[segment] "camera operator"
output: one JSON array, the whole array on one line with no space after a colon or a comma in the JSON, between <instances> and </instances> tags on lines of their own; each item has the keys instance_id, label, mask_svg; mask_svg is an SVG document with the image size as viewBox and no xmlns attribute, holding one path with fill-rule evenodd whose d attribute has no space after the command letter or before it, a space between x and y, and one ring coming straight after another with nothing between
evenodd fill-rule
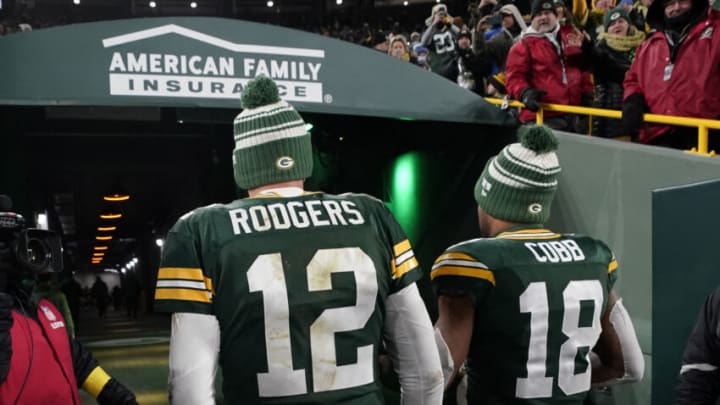
<instances>
[{"instance_id":1,"label":"camera operator","mask_svg":"<svg viewBox=\"0 0 720 405\"><path fill-rule=\"evenodd\" d=\"M54 232L36 229L26 229L24 219L21 215L10 212L11 202L7 196L0 195L0 403L4 405L55 405L81 405L78 387L82 387L102 405L137 405L134 394L102 369L89 351L85 350L75 339L69 337L63 317L56 307L47 300L38 298L33 291L38 275L62 271L60 239Z\"/></svg>"}]
</instances>

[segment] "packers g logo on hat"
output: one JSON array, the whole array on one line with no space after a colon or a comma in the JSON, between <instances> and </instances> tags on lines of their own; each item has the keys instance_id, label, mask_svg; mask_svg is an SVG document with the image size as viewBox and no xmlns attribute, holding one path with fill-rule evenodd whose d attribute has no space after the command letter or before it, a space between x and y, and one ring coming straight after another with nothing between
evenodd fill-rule
<instances>
[{"instance_id":1,"label":"packers g logo on hat","mask_svg":"<svg viewBox=\"0 0 720 405\"><path fill-rule=\"evenodd\" d=\"M548 2L546 2L542 4L542 8L545 9L552 9L552 3Z\"/></svg>"},{"instance_id":2,"label":"packers g logo on hat","mask_svg":"<svg viewBox=\"0 0 720 405\"><path fill-rule=\"evenodd\" d=\"M295 164L295 160L292 157L288 156L282 156L276 160L276 166L278 169L285 170L291 169Z\"/></svg>"},{"instance_id":3,"label":"packers g logo on hat","mask_svg":"<svg viewBox=\"0 0 720 405\"><path fill-rule=\"evenodd\" d=\"M533 203L528 206L528 212L532 214L538 214L542 212L543 208L542 204L538 203Z\"/></svg>"},{"instance_id":4,"label":"packers g logo on hat","mask_svg":"<svg viewBox=\"0 0 720 405\"><path fill-rule=\"evenodd\" d=\"M610 21L613 21L618 19L621 15L619 12L614 12L610 17Z\"/></svg>"}]
</instances>

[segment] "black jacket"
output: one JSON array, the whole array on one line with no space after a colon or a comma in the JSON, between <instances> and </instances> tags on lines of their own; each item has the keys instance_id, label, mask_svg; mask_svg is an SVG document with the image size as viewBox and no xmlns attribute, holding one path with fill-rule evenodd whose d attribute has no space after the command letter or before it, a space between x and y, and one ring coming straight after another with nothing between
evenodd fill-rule
<instances>
[{"instance_id":1,"label":"black jacket","mask_svg":"<svg viewBox=\"0 0 720 405\"><path fill-rule=\"evenodd\" d=\"M630 66L632 57L631 52L619 51L610 48L605 40L600 40L593 49L592 62L592 68L595 84L595 92L593 106L601 108L622 110L623 98L623 81L626 73ZM593 117L592 135L606 138L627 135L623 129L620 120L598 117Z\"/></svg>"},{"instance_id":2,"label":"black jacket","mask_svg":"<svg viewBox=\"0 0 720 405\"><path fill-rule=\"evenodd\" d=\"M676 389L675 405L714 405L720 396L720 287L710 294L701 310L694 328L688 340L683 356L683 361L679 379L679 383Z\"/></svg>"}]
</instances>

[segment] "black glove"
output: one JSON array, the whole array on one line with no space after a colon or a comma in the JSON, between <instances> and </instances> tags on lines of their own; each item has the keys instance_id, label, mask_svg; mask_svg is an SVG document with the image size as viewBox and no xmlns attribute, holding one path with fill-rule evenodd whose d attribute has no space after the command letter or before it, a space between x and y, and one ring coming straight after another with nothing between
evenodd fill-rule
<instances>
[{"instance_id":1,"label":"black glove","mask_svg":"<svg viewBox=\"0 0 720 405\"><path fill-rule=\"evenodd\" d=\"M582 93L581 98L581 106L589 107L593 106L593 104L594 98L593 93Z\"/></svg>"},{"instance_id":2,"label":"black glove","mask_svg":"<svg viewBox=\"0 0 720 405\"><path fill-rule=\"evenodd\" d=\"M544 91L540 90L530 87L529 87L522 90L520 94L520 100L525 106L529 111L536 112L540 110L540 107L538 103L540 99L543 95L548 94Z\"/></svg>"},{"instance_id":3,"label":"black glove","mask_svg":"<svg viewBox=\"0 0 720 405\"><path fill-rule=\"evenodd\" d=\"M14 302L13 297L5 293L0 293L0 385L4 382L7 376L9 370L12 353L12 345L10 331L13 325L13 318L11 312Z\"/></svg>"},{"instance_id":4,"label":"black glove","mask_svg":"<svg viewBox=\"0 0 720 405\"><path fill-rule=\"evenodd\" d=\"M635 93L626 98L623 103L622 120L621 120L623 128L627 135L634 135L638 133L643 121L643 115L647 110L645 99L642 93Z\"/></svg>"},{"instance_id":5,"label":"black glove","mask_svg":"<svg viewBox=\"0 0 720 405\"><path fill-rule=\"evenodd\" d=\"M99 405L138 405L138 404L134 395L130 390L114 378L111 378L103 387L100 393L96 399Z\"/></svg>"}]
</instances>

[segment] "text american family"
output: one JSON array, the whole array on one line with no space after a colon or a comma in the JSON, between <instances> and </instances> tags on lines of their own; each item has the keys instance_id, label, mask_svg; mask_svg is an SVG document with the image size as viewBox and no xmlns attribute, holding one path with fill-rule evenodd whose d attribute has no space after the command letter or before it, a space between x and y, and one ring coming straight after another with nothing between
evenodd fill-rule
<instances>
[{"instance_id":1,"label":"text american family","mask_svg":"<svg viewBox=\"0 0 720 405\"><path fill-rule=\"evenodd\" d=\"M208 95L230 97L239 95L247 81L259 75L265 75L277 81L281 95L300 99L318 97L317 88L322 62L303 60L308 58L294 57L290 59L282 57L241 57L156 53L114 52L110 60L109 71L111 78L111 86L122 93L137 94L158 92L168 95L172 93Z\"/></svg>"}]
</instances>

